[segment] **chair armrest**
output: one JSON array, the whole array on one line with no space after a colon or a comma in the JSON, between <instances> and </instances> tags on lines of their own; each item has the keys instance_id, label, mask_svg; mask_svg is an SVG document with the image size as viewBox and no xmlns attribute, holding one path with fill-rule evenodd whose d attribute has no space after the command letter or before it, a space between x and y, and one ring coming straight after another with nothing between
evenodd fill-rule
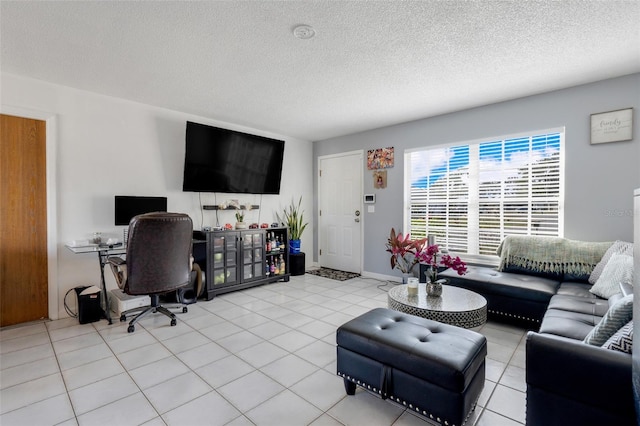
<instances>
[{"instance_id":1,"label":"chair armrest","mask_svg":"<svg viewBox=\"0 0 640 426\"><path fill-rule=\"evenodd\" d=\"M551 394L557 394L569 399L593 406L601 407L606 410L615 407L620 410L633 412L634 406L632 384L632 358L630 354L606 349L559 336L528 332L526 344L526 385L535 387Z\"/></svg>"}]
</instances>

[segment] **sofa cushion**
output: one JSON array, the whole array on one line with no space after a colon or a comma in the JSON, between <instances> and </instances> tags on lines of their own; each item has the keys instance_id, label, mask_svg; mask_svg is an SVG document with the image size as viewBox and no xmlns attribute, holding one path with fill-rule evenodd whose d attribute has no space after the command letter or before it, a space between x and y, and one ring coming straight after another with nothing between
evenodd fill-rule
<instances>
[{"instance_id":1,"label":"sofa cushion","mask_svg":"<svg viewBox=\"0 0 640 426\"><path fill-rule=\"evenodd\" d=\"M594 285L602 273L606 265L613 254L624 254L629 256L633 256L633 243L616 240L607 250L601 259L596 265L591 273L588 282Z\"/></svg>"},{"instance_id":2,"label":"sofa cushion","mask_svg":"<svg viewBox=\"0 0 640 426\"><path fill-rule=\"evenodd\" d=\"M603 317L609 309L609 305L608 300L600 298L590 298L561 295L556 295L551 298L548 308L566 311L593 315L594 316Z\"/></svg>"},{"instance_id":3,"label":"sofa cushion","mask_svg":"<svg viewBox=\"0 0 640 426\"><path fill-rule=\"evenodd\" d=\"M551 334L581 341L592 331L596 324L598 324L602 317L595 315L556 309L548 309L542 321L539 331L539 333Z\"/></svg>"},{"instance_id":4,"label":"sofa cushion","mask_svg":"<svg viewBox=\"0 0 640 426\"><path fill-rule=\"evenodd\" d=\"M633 257L621 254L613 254L608 262L599 278L590 290L591 293L606 299L620 292L620 283L631 283L633 272Z\"/></svg>"},{"instance_id":5,"label":"sofa cushion","mask_svg":"<svg viewBox=\"0 0 640 426\"><path fill-rule=\"evenodd\" d=\"M577 297L581 297L595 300L596 296L590 292L591 285L586 283L580 282L562 282L558 288L557 295L563 295Z\"/></svg>"},{"instance_id":6,"label":"sofa cushion","mask_svg":"<svg viewBox=\"0 0 640 426\"><path fill-rule=\"evenodd\" d=\"M601 346L624 325L632 319L633 307L633 294L621 298L615 305L610 308L602 319L585 338L584 342L592 345Z\"/></svg>"},{"instance_id":7,"label":"sofa cushion","mask_svg":"<svg viewBox=\"0 0 640 426\"><path fill-rule=\"evenodd\" d=\"M633 320L631 320L606 341L602 347L608 349L622 352L632 354L633 333Z\"/></svg>"},{"instance_id":8,"label":"sofa cushion","mask_svg":"<svg viewBox=\"0 0 640 426\"><path fill-rule=\"evenodd\" d=\"M556 292L559 285L559 280L512 273L500 272L493 268L477 266L469 266L466 275L460 276L454 271L450 269L439 274L440 277L449 279L451 283L484 294L498 294L516 299L522 299L547 303Z\"/></svg>"}]
</instances>

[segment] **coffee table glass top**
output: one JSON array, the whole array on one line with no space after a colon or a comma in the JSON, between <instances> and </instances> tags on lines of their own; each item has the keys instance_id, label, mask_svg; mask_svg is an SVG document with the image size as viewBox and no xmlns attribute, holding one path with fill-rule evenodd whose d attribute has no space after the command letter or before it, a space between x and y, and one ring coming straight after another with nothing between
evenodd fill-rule
<instances>
[{"instance_id":1,"label":"coffee table glass top","mask_svg":"<svg viewBox=\"0 0 640 426\"><path fill-rule=\"evenodd\" d=\"M408 296L407 285L399 285L389 290L389 297L391 297L396 301L411 306L423 309L439 311L459 311L457 312L479 309L486 305L486 299L482 296L472 291L449 285L443 285L443 291L441 297L427 297L426 292L426 284L418 284L418 296Z\"/></svg>"},{"instance_id":2,"label":"coffee table glass top","mask_svg":"<svg viewBox=\"0 0 640 426\"><path fill-rule=\"evenodd\" d=\"M414 315L462 327L469 328L480 326L486 322L487 314L487 300L482 296L472 291L449 285L443 285L442 295L438 297L428 297L426 293L426 284L419 284L417 296L408 296L408 285L399 285L389 290L388 295L388 304L389 308Z\"/></svg>"}]
</instances>

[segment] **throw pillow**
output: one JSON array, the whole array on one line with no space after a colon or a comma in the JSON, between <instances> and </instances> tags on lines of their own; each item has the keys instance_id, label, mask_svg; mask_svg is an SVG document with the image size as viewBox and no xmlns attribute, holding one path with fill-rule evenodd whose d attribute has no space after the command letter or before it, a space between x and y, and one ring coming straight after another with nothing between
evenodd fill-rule
<instances>
[{"instance_id":1,"label":"throw pillow","mask_svg":"<svg viewBox=\"0 0 640 426\"><path fill-rule=\"evenodd\" d=\"M591 273L588 282L594 285L602 273L606 265L614 253L615 254L624 254L629 256L633 256L633 243L616 240L605 253L601 259L596 265Z\"/></svg>"},{"instance_id":2,"label":"throw pillow","mask_svg":"<svg viewBox=\"0 0 640 426\"><path fill-rule=\"evenodd\" d=\"M620 329L610 338L605 343L602 347L608 349L622 352L632 354L633 329L633 321L634 320L630 321Z\"/></svg>"},{"instance_id":3,"label":"throw pillow","mask_svg":"<svg viewBox=\"0 0 640 426\"><path fill-rule=\"evenodd\" d=\"M632 320L633 308L633 294L624 297L612 306L609 309L605 315L601 320L584 339L584 343L585 343L597 346L601 346L625 324Z\"/></svg>"},{"instance_id":4,"label":"throw pillow","mask_svg":"<svg viewBox=\"0 0 640 426\"><path fill-rule=\"evenodd\" d=\"M620 283L625 283L632 284L633 274L633 257L620 254L614 254L607 263L602 273L596 282L589 291L598 296L607 299L620 292Z\"/></svg>"}]
</instances>

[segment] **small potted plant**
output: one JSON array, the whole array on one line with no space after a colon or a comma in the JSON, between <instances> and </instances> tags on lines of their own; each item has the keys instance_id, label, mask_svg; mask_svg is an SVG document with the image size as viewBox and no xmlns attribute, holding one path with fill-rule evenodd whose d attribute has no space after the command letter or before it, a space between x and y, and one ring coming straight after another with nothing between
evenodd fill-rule
<instances>
[{"instance_id":1,"label":"small potted plant","mask_svg":"<svg viewBox=\"0 0 640 426\"><path fill-rule=\"evenodd\" d=\"M415 265L419 263L418 253L421 251L426 242L426 239L412 240L409 234L396 233L394 228L392 228L386 246L387 247L386 251L391 253L390 263L392 269L399 269L403 275L403 283L406 283L408 277Z\"/></svg>"},{"instance_id":2,"label":"small potted plant","mask_svg":"<svg viewBox=\"0 0 640 426\"><path fill-rule=\"evenodd\" d=\"M308 223L304 221L304 213L301 208L302 195L296 205L293 200L290 205L284 209L282 220L278 215L278 220L289 228L290 249L290 253L295 254L300 253L301 241L301 237Z\"/></svg>"},{"instance_id":3,"label":"small potted plant","mask_svg":"<svg viewBox=\"0 0 640 426\"><path fill-rule=\"evenodd\" d=\"M433 244L425 247L417 252L416 257L419 262L429 265L429 270L426 271L427 279L427 295L437 297L441 295L442 291L442 284L448 281L445 279L438 280L438 268L441 267L453 269L460 275L464 275L467 271L466 265L457 255L455 258L447 253L441 253L439 245Z\"/></svg>"},{"instance_id":4,"label":"small potted plant","mask_svg":"<svg viewBox=\"0 0 640 426\"><path fill-rule=\"evenodd\" d=\"M238 229L244 229L246 228L246 224L244 222L244 217L245 213L243 211L239 210L235 213L236 221L235 228Z\"/></svg>"}]
</instances>

